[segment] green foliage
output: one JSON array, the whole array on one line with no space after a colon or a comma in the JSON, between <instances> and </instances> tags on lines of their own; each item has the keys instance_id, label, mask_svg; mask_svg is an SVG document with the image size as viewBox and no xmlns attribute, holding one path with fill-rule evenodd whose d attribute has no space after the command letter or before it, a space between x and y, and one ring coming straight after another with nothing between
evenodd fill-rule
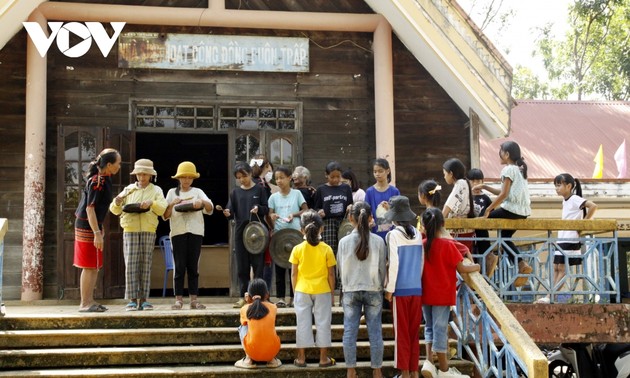
<instances>
[{"instance_id":1,"label":"green foliage","mask_svg":"<svg viewBox=\"0 0 630 378\"><path fill-rule=\"evenodd\" d=\"M550 26L543 28L538 43L538 51L541 55L551 83L549 90L554 98L563 99L575 93L579 101L588 95L613 100L630 100L630 48L628 43L630 36L630 0L576 0L569 10L569 23L572 27L563 40L553 39Z\"/></svg>"}]
</instances>

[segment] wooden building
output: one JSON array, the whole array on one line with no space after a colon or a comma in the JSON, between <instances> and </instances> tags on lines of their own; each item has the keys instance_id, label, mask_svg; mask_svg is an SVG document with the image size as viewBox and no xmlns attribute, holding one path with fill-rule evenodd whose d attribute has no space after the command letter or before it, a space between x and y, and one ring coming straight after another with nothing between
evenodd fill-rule
<instances>
[{"instance_id":1,"label":"wooden building","mask_svg":"<svg viewBox=\"0 0 630 378\"><path fill-rule=\"evenodd\" d=\"M409 0L405 1L361 0L326 1L312 0L180 0L95 1L90 3L26 0L10 2L0 13L0 157L0 217L9 218L9 233L5 241L3 296L10 299L78 298L78 270L72 267L73 221L84 169L103 147L117 147L123 155L123 168L115 178L116 189L129 183L133 161L139 158L153 159L158 175L157 183L165 192L177 183L170 178L180 161L193 160L202 176L194 182L217 204L225 204L234 181L231 171L234 163L263 152L276 164L309 167L315 185L323 181L325 164L333 159L354 170L365 188L373 183L371 160L385 156L393 166L394 183L414 200L418 183L425 178L440 178L443 160L456 156L469 165L478 162L478 133L498 138L509 131L511 100L511 68L453 0ZM105 268L97 289L97 297L118 298L125 292L121 236L117 218L109 215ZM206 217L207 228L201 270L202 276L230 254L228 224L220 214ZM219 53L232 54L237 63L189 65L208 44L216 44ZM48 32L56 35L42 55L34 33L25 31L23 21L36 22L46 31L48 21L60 22L59 27L50 24ZM87 22L104 26L108 36L116 35L116 22L126 23L108 54L103 54L99 37ZM255 58L263 63L250 70L243 61ZM277 67L278 61L292 60L292 67ZM168 225L161 225L157 236L168 233ZM229 276L227 265L218 269ZM307 53L289 51L303 47Z\"/></svg>"}]
</instances>

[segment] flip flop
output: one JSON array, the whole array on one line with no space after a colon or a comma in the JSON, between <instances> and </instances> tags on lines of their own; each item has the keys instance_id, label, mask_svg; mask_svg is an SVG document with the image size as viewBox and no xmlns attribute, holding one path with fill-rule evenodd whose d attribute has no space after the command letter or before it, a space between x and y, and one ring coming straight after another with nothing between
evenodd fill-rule
<instances>
[{"instance_id":1,"label":"flip flop","mask_svg":"<svg viewBox=\"0 0 630 378\"><path fill-rule=\"evenodd\" d=\"M304 362L300 363L298 359L294 359L293 365L297 367L303 368L307 367L307 366L306 362Z\"/></svg>"},{"instance_id":2,"label":"flip flop","mask_svg":"<svg viewBox=\"0 0 630 378\"><path fill-rule=\"evenodd\" d=\"M323 364L321 363L320 362L319 367L323 368L328 367L335 366L336 364L336 362L334 358L330 357L328 358L328 362Z\"/></svg>"},{"instance_id":3,"label":"flip flop","mask_svg":"<svg viewBox=\"0 0 630 378\"><path fill-rule=\"evenodd\" d=\"M105 312L106 310L107 309L103 309L100 305L96 304L94 304L89 307L90 308L84 309L80 309L79 312L84 312L82 313L89 312Z\"/></svg>"},{"instance_id":4,"label":"flip flop","mask_svg":"<svg viewBox=\"0 0 630 378\"><path fill-rule=\"evenodd\" d=\"M257 368L256 364L248 364L245 362L246 358L247 357L243 357L242 359L235 362L234 366L238 368L249 369L255 369Z\"/></svg>"},{"instance_id":5,"label":"flip flop","mask_svg":"<svg viewBox=\"0 0 630 378\"><path fill-rule=\"evenodd\" d=\"M266 367L269 368L277 368L281 366L282 364L282 363L278 358L274 358L274 359L268 362L267 361Z\"/></svg>"}]
</instances>

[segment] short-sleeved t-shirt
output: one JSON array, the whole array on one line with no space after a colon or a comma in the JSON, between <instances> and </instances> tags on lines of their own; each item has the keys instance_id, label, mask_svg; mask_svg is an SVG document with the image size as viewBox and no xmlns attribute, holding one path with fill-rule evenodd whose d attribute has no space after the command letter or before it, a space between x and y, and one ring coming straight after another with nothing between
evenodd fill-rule
<instances>
[{"instance_id":1,"label":"short-sleeved t-shirt","mask_svg":"<svg viewBox=\"0 0 630 378\"><path fill-rule=\"evenodd\" d=\"M295 291L313 295L331 292L332 288L330 288L328 281L328 268L336 265L336 260L331 247L324 242L320 242L317 246L313 246L306 241L303 242L294 247L289 258L289 262L298 266L298 270L297 281Z\"/></svg>"},{"instance_id":2,"label":"short-sleeved t-shirt","mask_svg":"<svg viewBox=\"0 0 630 378\"><path fill-rule=\"evenodd\" d=\"M364 201L370 204L375 225L371 231L382 237L384 239L387 234L393 227L393 223L387 220L382 216L377 216L377 210L380 203L384 201L389 201L390 198L394 196L400 195L400 191L396 187L389 185L387 189L382 192L378 190L373 186L372 186L367 189Z\"/></svg>"},{"instance_id":3,"label":"short-sleeved t-shirt","mask_svg":"<svg viewBox=\"0 0 630 378\"><path fill-rule=\"evenodd\" d=\"M170 235L171 237L188 233L196 235L204 236L205 231L203 214L211 215L214 211L207 212L204 207L201 211L183 212L178 212L173 207L170 218ZM191 187L187 192L180 191L179 196L176 192L176 188L173 188L168 191L166 198L167 203L171 203L176 197L182 198L182 203L193 203L198 200L206 201L212 203L212 202L200 188Z\"/></svg>"},{"instance_id":4,"label":"short-sleeved t-shirt","mask_svg":"<svg viewBox=\"0 0 630 378\"><path fill-rule=\"evenodd\" d=\"M507 198L499 205L506 210L512 213L523 216L529 216L531 213L531 203L529 194L527 181L523 176L519 168L515 165L509 164L504 167L501 172L501 179L502 181L509 178L512 182Z\"/></svg>"},{"instance_id":5,"label":"short-sleeved t-shirt","mask_svg":"<svg viewBox=\"0 0 630 378\"><path fill-rule=\"evenodd\" d=\"M88 181L83 189L82 196L79 204L75 213L76 219L75 227L83 229L90 229L87 214L86 207L94 207L97 220L100 226L104 220L109 210L109 205L113 198L111 176L105 175L94 175L88 179Z\"/></svg>"},{"instance_id":6,"label":"short-sleeved t-shirt","mask_svg":"<svg viewBox=\"0 0 630 378\"><path fill-rule=\"evenodd\" d=\"M299 217L294 217L290 223L283 220L291 214L299 213L302 204L306 203L301 192L295 189L290 189L290 191L287 195L283 195L281 192L277 192L271 195L268 202L269 209L273 209L275 213L279 215L280 219L276 220L274 224L274 230L277 231L288 228L300 230L300 221Z\"/></svg>"},{"instance_id":7,"label":"short-sleeved t-shirt","mask_svg":"<svg viewBox=\"0 0 630 378\"><path fill-rule=\"evenodd\" d=\"M568 199L563 200L562 215L562 220L578 220L583 219L583 210L586 200L579 196L575 195L571 195ZM558 232L558 239L575 239L579 238L579 233L574 230L562 230ZM567 243L579 243L579 240L560 240L560 242Z\"/></svg>"},{"instance_id":8,"label":"short-sleeved t-shirt","mask_svg":"<svg viewBox=\"0 0 630 378\"><path fill-rule=\"evenodd\" d=\"M345 216L348 205L353 204L353 197L352 190L348 184L342 184L335 186L331 186L324 184L319 186L316 191L314 201L314 208L318 210L323 209L325 213L325 218L340 219Z\"/></svg>"},{"instance_id":9,"label":"short-sleeved t-shirt","mask_svg":"<svg viewBox=\"0 0 630 378\"><path fill-rule=\"evenodd\" d=\"M463 259L462 255L454 244L452 240L443 238L435 238L432 242L429 258L425 258L422 278L423 296L422 300L424 304L438 306L451 306L456 304L456 291L457 275L456 277L457 266Z\"/></svg>"},{"instance_id":10,"label":"short-sleeved t-shirt","mask_svg":"<svg viewBox=\"0 0 630 378\"><path fill-rule=\"evenodd\" d=\"M448 215L448 218L467 218L470 211L470 190L469 185L467 181L463 179L458 179L455 183L454 187L445 203L445 206L448 206L451 210Z\"/></svg>"},{"instance_id":11,"label":"short-sleeved t-shirt","mask_svg":"<svg viewBox=\"0 0 630 378\"><path fill-rule=\"evenodd\" d=\"M243 340L243 345L246 353L253 361L271 361L279 352L281 345L280 339L276 332L275 326L277 310L276 306L269 302L263 302L263 305L268 308L269 312L266 316L261 319L247 319L247 311L250 304L243 306L240 311L240 321L241 325L247 325L248 329L247 333Z\"/></svg>"}]
</instances>

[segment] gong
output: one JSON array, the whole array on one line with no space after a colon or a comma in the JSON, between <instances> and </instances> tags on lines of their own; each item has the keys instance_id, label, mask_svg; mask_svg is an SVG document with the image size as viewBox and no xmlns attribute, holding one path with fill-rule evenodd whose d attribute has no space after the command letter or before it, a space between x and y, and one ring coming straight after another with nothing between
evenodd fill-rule
<instances>
[{"instance_id":1,"label":"gong","mask_svg":"<svg viewBox=\"0 0 630 378\"><path fill-rule=\"evenodd\" d=\"M259 254L265 251L269 242L269 234L266 226L262 222L258 221L250 221L245 227L243 231L243 239L244 245L247 251L253 254Z\"/></svg>"},{"instance_id":2,"label":"gong","mask_svg":"<svg viewBox=\"0 0 630 378\"><path fill-rule=\"evenodd\" d=\"M303 237L300 231L293 229L282 229L282 230L275 232L270 242L270 253L275 264L276 264L283 268L287 269L291 268L291 264L289 260L292 251L294 247L303 241Z\"/></svg>"},{"instance_id":3,"label":"gong","mask_svg":"<svg viewBox=\"0 0 630 378\"><path fill-rule=\"evenodd\" d=\"M131 203L123 206L122 211L128 213L143 213L147 212L151 209L149 208L144 208L144 209L140 207L141 203Z\"/></svg>"},{"instance_id":4,"label":"gong","mask_svg":"<svg viewBox=\"0 0 630 378\"><path fill-rule=\"evenodd\" d=\"M348 235L352 232L354 228L351 222L346 218L340 223L340 225L338 231L338 240L340 240L344 237Z\"/></svg>"},{"instance_id":5,"label":"gong","mask_svg":"<svg viewBox=\"0 0 630 378\"><path fill-rule=\"evenodd\" d=\"M194 208L194 204L190 202L186 203L181 203L174 206L174 210L178 212L190 212L199 211L203 209L203 207L198 208Z\"/></svg>"}]
</instances>

